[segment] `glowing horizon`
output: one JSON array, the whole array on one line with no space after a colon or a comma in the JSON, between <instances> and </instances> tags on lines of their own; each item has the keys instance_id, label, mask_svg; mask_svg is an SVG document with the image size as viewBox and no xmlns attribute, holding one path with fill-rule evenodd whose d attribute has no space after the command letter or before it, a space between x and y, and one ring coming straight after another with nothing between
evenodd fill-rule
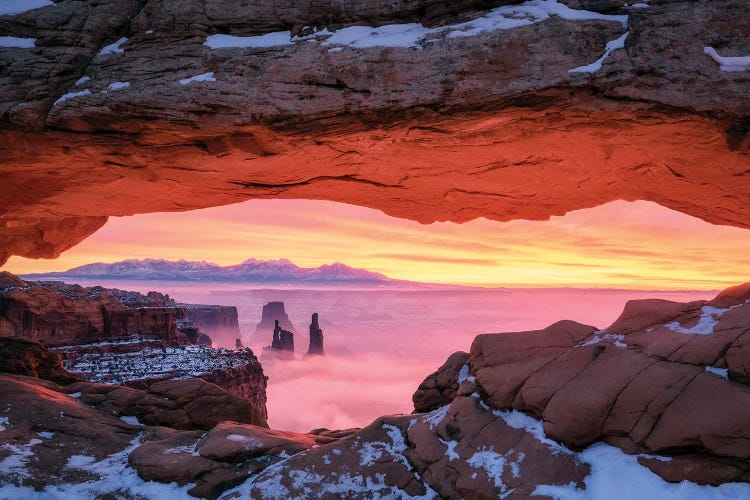
<instances>
[{"instance_id":1,"label":"glowing horizon","mask_svg":"<svg viewBox=\"0 0 750 500\"><path fill-rule=\"evenodd\" d=\"M577 211L545 221L514 221L503 223L480 219L462 224L444 222L427 225L388 216L376 210L331 202L302 200L253 200L239 204L180 213L159 213L113 218L98 232L54 261L12 258L2 269L18 274L62 271L88 263L150 258L212 262L223 266L237 264L251 258L262 260L288 259L301 267L315 267L336 262L384 274L392 278L418 282L478 286L607 288L680 290L695 289L718 289L748 281L742 273L749 263L750 231L733 227L717 226L649 202L614 202L595 208Z\"/></svg>"}]
</instances>

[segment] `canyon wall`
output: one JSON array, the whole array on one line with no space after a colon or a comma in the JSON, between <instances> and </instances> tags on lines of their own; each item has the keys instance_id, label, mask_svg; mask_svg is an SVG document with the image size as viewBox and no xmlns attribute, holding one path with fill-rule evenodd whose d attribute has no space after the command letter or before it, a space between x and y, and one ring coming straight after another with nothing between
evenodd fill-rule
<instances>
[{"instance_id":1,"label":"canyon wall","mask_svg":"<svg viewBox=\"0 0 750 500\"><path fill-rule=\"evenodd\" d=\"M38 341L49 346L87 343L127 339L136 334L160 339L167 343L186 343L184 336L180 336L177 327L177 320L181 311L170 307L131 307L122 302L115 292L98 287L88 288L56 282L45 283L25 282L21 285L3 288L0 292L0 336L19 337Z\"/></svg>"},{"instance_id":2,"label":"canyon wall","mask_svg":"<svg viewBox=\"0 0 750 500\"><path fill-rule=\"evenodd\" d=\"M227 348L233 348L236 344L236 340L242 337L239 328L237 308L233 306L203 305L185 304L178 303L174 306L184 310L185 318L195 325L200 331L210 336L214 345Z\"/></svg>"},{"instance_id":3,"label":"canyon wall","mask_svg":"<svg viewBox=\"0 0 750 500\"><path fill-rule=\"evenodd\" d=\"M158 382L172 379L199 378L219 385L230 393L249 401L257 414L266 420L266 378L260 363L250 349L235 351L223 349L210 349L211 339L188 318L195 317L214 332L228 334L233 347L238 334L237 312L235 307L176 304L166 295L156 292L146 294L99 287L88 288L57 282L27 282L9 273L0 273L0 339L6 342L36 341L55 350L50 359L62 358L67 369L89 381L124 384L145 389ZM6 371L12 372L9 366L28 367L35 363L8 350Z\"/></svg>"}]
</instances>

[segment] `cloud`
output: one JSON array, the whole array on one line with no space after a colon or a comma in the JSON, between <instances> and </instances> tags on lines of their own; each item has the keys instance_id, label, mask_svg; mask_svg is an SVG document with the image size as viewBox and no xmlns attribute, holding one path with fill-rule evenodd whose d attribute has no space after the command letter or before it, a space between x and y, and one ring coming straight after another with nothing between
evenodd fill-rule
<instances>
[{"instance_id":1,"label":"cloud","mask_svg":"<svg viewBox=\"0 0 750 500\"><path fill-rule=\"evenodd\" d=\"M465 264L485 266L494 266L498 264L498 260L492 259L464 258L458 258L438 256L407 254L383 253L370 254L370 256L374 257L406 261L425 262L435 262L455 264Z\"/></svg>"}]
</instances>

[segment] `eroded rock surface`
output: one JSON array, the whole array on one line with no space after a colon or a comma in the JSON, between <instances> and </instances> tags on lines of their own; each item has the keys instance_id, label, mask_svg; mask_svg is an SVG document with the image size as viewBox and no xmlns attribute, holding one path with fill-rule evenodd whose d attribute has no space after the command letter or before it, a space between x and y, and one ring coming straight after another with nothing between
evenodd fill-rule
<instances>
[{"instance_id":1,"label":"eroded rock surface","mask_svg":"<svg viewBox=\"0 0 750 500\"><path fill-rule=\"evenodd\" d=\"M456 352L450 356L444 364L435 372L429 375L421 384L413 396L414 409L418 412L429 412L448 404L455 398L460 384L464 380L458 380L468 376L468 368L469 354L464 352Z\"/></svg>"},{"instance_id":2,"label":"eroded rock surface","mask_svg":"<svg viewBox=\"0 0 750 500\"><path fill-rule=\"evenodd\" d=\"M722 56L750 55L750 18L745 0L651 1L647 8L627 7L621 2L568 0L564 1L364 2L289 2L273 8L263 2L128 0L98 3L65 0L55 5L0 19L0 35L35 40L33 48L0 47L0 178L4 187L0 205L0 263L13 254L50 258L94 232L108 216L202 208L254 198L326 199L376 208L395 216L426 222L441 220L465 221L481 216L497 220L542 219L618 199L653 201L714 223L748 227L750 70L726 71L703 49L711 46ZM265 39L215 39L216 34ZM355 33L351 25L374 26Z\"/></svg>"},{"instance_id":3,"label":"eroded rock surface","mask_svg":"<svg viewBox=\"0 0 750 500\"><path fill-rule=\"evenodd\" d=\"M610 498L614 490L624 497L704 497L743 498L750 494L749 389L744 338L750 333L750 284L723 291L713 300L681 304L647 301L629 303L619 319L605 331L565 320L538 331L477 336L469 353L456 353L418 389L417 405L443 404L429 412L381 417L365 428L334 431L319 429L303 434L272 430L248 423L247 402L199 379L157 384L144 391L87 382L61 386L49 381L17 375L0 374L0 470L0 487L14 495L26 486L93 497L110 495L140 498L168 492L173 497L236 498L524 498L531 495L572 498Z\"/></svg>"},{"instance_id":4,"label":"eroded rock surface","mask_svg":"<svg viewBox=\"0 0 750 500\"><path fill-rule=\"evenodd\" d=\"M48 346L78 344L127 339L136 334L160 340L173 345L188 343L185 338L179 334L177 320L183 315L179 309L167 306L161 293L149 298L137 293L99 287L85 287L57 282L25 282L20 280L13 285L0 288L0 336L18 337L38 341Z\"/></svg>"},{"instance_id":5,"label":"eroded rock surface","mask_svg":"<svg viewBox=\"0 0 750 500\"><path fill-rule=\"evenodd\" d=\"M264 425L267 418L266 401L267 380L260 363L251 349L234 350L210 348L211 339L200 331L186 316L190 316L219 332L238 327L235 307L177 304L167 295L156 292L146 294L99 287L84 287L57 282L26 282L8 272L0 275L0 351L4 354L0 366L3 372L40 377L60 383L71 383L82 378L88 381L123 384L140 389L149 389L156 384L173 379L199 378L211 384L216 384L250 404L258 419L251 422ZM53 353L43 346L52 346Z\"/></svg>"},{"instance_id":6,"label":"eroded rock surface","mask_svg":"<svg viewBox=\"0 0 750 500\"><path fill-rule=\"evenodd\" d=\"M0 372L27 376L50 381L61 384L68 384L80 381L80 377L71 373L64 369L63 364L59 356L47 349L40 343L28 340L8 337L0 337Z\"/></svg>"},{"instance_id":7,"label":"eroded rock surface","mask_svg":"<svg viewBox=\"0 0 750 500\"><path fill-rule=\"evenodd\" d=\"M494 408L522 410L543 421L545 434L569 447L580 448L602 440L628 452L675 456L674 461L642 459L643 463L670 481L688 480L712 484L730 481L750 481L750 418L746 410L750 405L747 340L750 330L750 287L744 286L723 292L712 301L699 301L685 304L650 300L628 302L620 318L604 331L567 321L557 323L541 331L477 336L472 346L469 363L479 391Z\"/></svg>"},{"instance_id":8,"label":"eroded rock surface","mask_svg":"<svg viewBox=\"0 0 750 500\"><path fill-rule=\"evenodd\" d=\"M199 429L208 430L222 421L229 420L267 427L266 418L246 399L230 393L222 388L199 378L182 380L169 380L156 383L143 390L138 390L123 386L82 382L66 386L63 391L69 393L76 394L80 401L110 415L135 417L144 424L164 426L188 430Z\"/></svg>"}]
</instances>

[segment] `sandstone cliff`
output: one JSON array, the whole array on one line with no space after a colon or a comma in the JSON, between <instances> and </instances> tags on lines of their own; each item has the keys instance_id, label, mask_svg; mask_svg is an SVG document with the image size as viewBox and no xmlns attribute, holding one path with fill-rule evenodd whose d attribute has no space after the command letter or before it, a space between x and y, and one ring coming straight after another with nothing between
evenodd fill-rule
<instances>
[{"instance_id":1,"label":"sandstone cliff","mask_svg":"<svg viewBox=\"0 0 750 500\"><path fill-rule=\"evenodd\" d=\"M4 273L0 282L0 336L12 336L36 340L50 346L75 345L105 341L124 341L136 336L145 339L160 340L164 345L197 344L212 346L212 336L216 336L218 345L232 347L240 336L236 307L230 306L184 304L174 302L169 296L153 291L147 294L100 287L84 287L57 282L26 282L9 273Z\"/></svg>"},{"instance_id":2,"label":"sandstone cliff","mask_svg":"<svg viewBox=\"0 0 750 500\"><path fill-rule=\"evenodd\" d=\"M258 338L272 338L277 320L279 326L283 329L293 332L297 331L291 322L285 310L284 302L269 302L263 306L261 320L256 326L254 335Z\"/></svg>"},{"instance_id":3,"label":"sandstone cliff","mask_svg":"<svg viewBox=\"0 0 750 500\"><path fill-rule=\"evenodd\" d=\"M202 332L210 336L215 346L229 348L236 345L236 340L241 338L239 327L237 308L233 306L203 305L175 303L175 307L179 308L184 310L185 318L193 324Z\"/></svg>"},{"instance_id":4,"label":"sandstone cliff","mask_svg":"<svg viewBox=\"0 0 750 500\"><path fill-rule=\"evenodd\" d=\"M97 287L89 288L57 282L24 282L0 290L0 336L18 337L38 341L48 346L76 344L127 339L136 334L161 340L171 344L187 343L186 339L178 334L177 321L181 314L179 310L161 305L142 295Z\"/></svg>"}]
</instances>

